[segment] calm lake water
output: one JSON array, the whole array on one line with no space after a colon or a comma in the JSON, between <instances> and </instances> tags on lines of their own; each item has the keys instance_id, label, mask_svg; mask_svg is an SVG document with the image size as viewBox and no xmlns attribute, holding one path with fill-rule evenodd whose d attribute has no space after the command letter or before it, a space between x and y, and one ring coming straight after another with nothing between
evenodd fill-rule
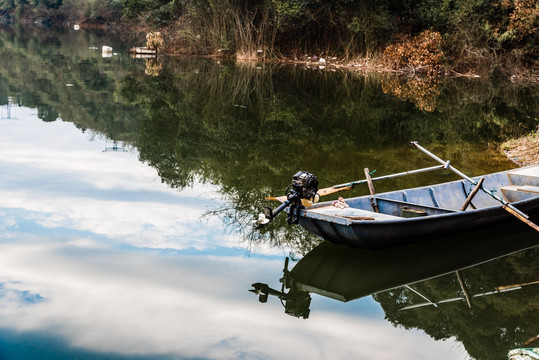
<instances>
[{"instance_id":1,"label":"calm lake water","mask_svg":"<svg viewBox=\"0 0 539 360\"><path fill-rule=\"evenodd\" d=\"M539 238L526 228L495 229L461 238L379 252L353 250L324 243L280 219L261 231L253 231L253 220L268 203L265 196L282 194L296 171L306 170L318 175L321 188L363 178L365 166L381 175L435 165L429 158L406 145L414 139L471 176L515 167L495 146L500 140L529 132L538 126L538 88L529 85L491 82L483 79L449 79L431 80L253 63L221 63L213 60L162 56L156 60L130 58L125 49L138 44L136 39L120 40L79 31L54 33L42 28L0 29L0 347L0 359L322 359L506 359L508 350L522 346L537 334L539 295L539 251L532 247ZM431 173L376 184L379 191L453 180L453 174ZM261 304L251 285L258 282L280 291L282 277L286 283L301 284L312 293L283 289L289 294L282 301L273 295ZM113 54L102 56L101 46L113 46ZM368 190L360 187L349 195L365 194Z\"/></svg>"}]
</instances>

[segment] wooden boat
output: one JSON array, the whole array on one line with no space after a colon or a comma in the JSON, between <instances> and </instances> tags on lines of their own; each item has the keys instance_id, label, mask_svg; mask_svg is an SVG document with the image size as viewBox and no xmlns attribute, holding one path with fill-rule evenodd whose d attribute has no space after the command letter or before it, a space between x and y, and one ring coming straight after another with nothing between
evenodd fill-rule
<instances>
[{"instance_id":1,"label":"wooden boat","mask_svg":"<svg viewBox=\"0 0 539 360\"><path fill-rule=\"evenodd\" d=\"M539 348L517 348L509 351L507 357L508 355L508 360L530 360L539 359Z\"/></svg>"},{"instance_id":2,"label":"wooden boat","mask_svg":"<svg viewBox=\"0 0 539 360\"><path fill-rule=\"evenodd\" d=\"M324 202L316 204L309 208L297 210L296 216L300 225L310 232L335 244L345 244L352 247L374 249L387 248L457 234L462 234L475 230L489 227L494 224L508 226L527 226L510 213L505 206L490 195L496 193L503 197L503 202L510 203L511 208L515 208L528 215L531 222L539 219L539 165L523 168L485 175L482 187L489 190L476 192L467 210L461 210L473 189L469 181L460 180L434 185L345 199L346 208L334 206L333 202ZM475 183L479 182L480 177L472 179ZM539 232L531 235L539 238Z\"/></svg>"}]
</instances>

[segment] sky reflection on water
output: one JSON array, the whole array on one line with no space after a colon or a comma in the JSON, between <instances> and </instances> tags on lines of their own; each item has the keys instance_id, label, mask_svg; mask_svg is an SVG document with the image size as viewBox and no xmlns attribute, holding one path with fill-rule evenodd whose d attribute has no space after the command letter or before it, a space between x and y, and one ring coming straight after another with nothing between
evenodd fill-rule
<instances>
[{"instance_id":1,"label":"sky reflection on water","mask_svg":"<svg viewBox=\"0 0 539 360\"><path fill-rule=\"evenodd\" d=\"M162 184L155 170L139 162L135 148L128 152L103 152L107 142L103 139L93 140L70 123L58 121L51 123L40 122L33 109L17 108L18 120L0 120L0 359L33 358L32 346L40 352L40 358L112 358L118 356L159 358L252 359L277 359L291 356L302 359L354 358L385 359L433 359L464 359L467 353L453 340L436 342L422 332L397 329L384 320L379 306L370 297L348 305L314 296L312 307L317 310L308 321L287 316L277 301L262 305L247 290L254 281L272 283L280 276L285 249L258 248L250 255L236 236L223 234L223 226L217 218L201 219L201 215L221 202L217 187L207 184L197 184L180 192Z\"/></svg>"},{"instance_id":2,"label":"sky reflection on water","mask_svg":"<svg viewBox=\"0 0 539 360\"><path fill-rule=\"evenodd\" d=\"M51 124L36 120L2 121L0 162L3 175L0 204L4 208L24 209L25 213L19 215L46 229L65 229L105 236L108 241L140 247L181 249L190 248L204 249L222 243L223 239L219 237L218 222L213 219L208 225L199 220L201 216L219 197L214 186L198 184L181 192L171 190L161 182L155 170L138 162L136 150L128 152L103 152L106 145L105 139L91 141L70 123L58 122ZM1 221L21 223L13 214ZM22 108L18 110L23 116L25 111L32 117L30 110Z\"/></svg>"}]
</instances>

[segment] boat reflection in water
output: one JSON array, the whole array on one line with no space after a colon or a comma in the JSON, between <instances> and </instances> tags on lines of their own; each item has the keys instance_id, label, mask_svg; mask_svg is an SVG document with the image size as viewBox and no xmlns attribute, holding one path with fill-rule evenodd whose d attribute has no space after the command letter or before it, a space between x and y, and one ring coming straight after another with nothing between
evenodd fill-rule
<instances>
[{"instance_id":1,"label":"boat reflection in water","mask_svg":"<svg viewBox=\"0 0 539 360\"><path fill-rule=\"evenodd\" d=\"M444 302L460 300L470 307L474 296L488 295L493 293L515 289L519 286L500 287L481 293L471 294L467 287L460 271L526 249L539 245L539 239L537 232L524 225L511 228L497 226L458 237L452 236L430 242L376 251L364 249L353 249L346 246L332 244L325 241L304 256L292 269L288 271L288 258L286 258L280 290L273 289L267 284L255 283L250 291L259 295L259 302L266 303L270 295L280 299L285 308L285 313L297 317L308 318L310 314L311 293L346 302L391 289L404 288L416 294L407 298L418 300L418 304L400 304L399 310L428 305L436 306ZM456 274L459 286L458 295L449 299L432 299L418 291L415 286L422 281L439 277L447 274ZM527 284L536 283L532 281L521 281Z\"/></svg>"}]
</instances>

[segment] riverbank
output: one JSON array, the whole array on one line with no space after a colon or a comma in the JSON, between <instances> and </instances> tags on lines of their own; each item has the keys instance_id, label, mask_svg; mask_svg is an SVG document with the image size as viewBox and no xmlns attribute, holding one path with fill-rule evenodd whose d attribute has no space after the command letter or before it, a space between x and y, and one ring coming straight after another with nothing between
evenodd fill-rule
<instances>
[{"instance_id":1,"label":"riverbank","mask_svg":"<svg viewBox=\"0 0 539 360\"><path fill-rule=\"evenodd\" d=\"M243 60L293 64L323 68L344 68L352 70L389 72L459 77L474 77L504 79L514 82L539 82L537 52L534 48L535 20L538 16L534 6L526 4L517 15L511 7L503 9L504 22L488 13L476 14L455 9L441 15L437 6L419 4L416 12L397 7L389 12L385 7L359 10L353 5L334 8L330 5L301 3L282 1L268 3L261 7L248 4L224 1L218 5L209 7L202 2L188 5L172 2L165 6L149 3L128 2L120 3L106 1L100 5L76 0L69 3L50 4L45 6L18 5L0 10L0 23L32 23L73 29L74 24L84 30L112 32L132 42L136 39L142 42L146 33L152 31L162 32L165 42L162 53L216 57ZM437 14L438 28L431 26L410 27L410 23L425 24L423 17L433 11ZM466 26L477 21L486 24L483 32L476 34L476 24L467 30ZM472 21L468 17L480 17Z\"/></svg>"},{"instance_id":2,"label":"riverbank","mask_svg":"<svg viewBox=\"0 0 539 360\"><path fill-rule=\"evenodd\" d=\"M517 139L514 139L504 142L500 147L507 157L520 166L526 166L539 164L539 137L537 131Z\"/></svg>"},{"instance_id":3,"label":"riverbank","mask_svg":"<svg viewBox=\"0 0 539 360\"><path fill-rule=\"evenodd\" d=\"M311 68L345 68L351 70L402 73L410 75L418 75L503 79L513 82L539 82L538 60L524 51L495 49L485 43L478 42L474 44L466 42L462 43L438 31L428 30L417 32L413 35L408 33L394 34L392 38L377 39L371 42L377 46L360 46L350 38L334 38L330 36L321 43L314 42L311 46L304 44L294 37L286 37L279 31L258 38L254 35L263 30L250 27L244 28L230 27L231 34L223 34L221 29L209 30L210 25L197 27L186 17L156 28L163 36L165 41L164 52L170 55L186 55L205 56L245 61L280 63L302 65ZM122 23L132 23L131 29L140 28L144 23L123 18Z\"/></svg>"},{"instance_id":4,"label":"riverbank","mask_svg":"<svg viewBox=\"0 0 539 360\"><path fill-rule=\"evenodd\" d=\"M310 69L318 69L322 70L339 69L348 70L354 72L370 72L402 74L409 76L449 77L474 78L489 78L508 81L515 83L520 82L539 83L539 73L534 68L530 69L522 66L514 66L510 69L503 69L497 66L471 67L463 71L449 63L439 65L434 72L432 67L422 66L410 66L394 67L380 54L374 54L368 57L357 55L342 57L323 54L307 54L290 56L274 53L266 56L263 49L247 54L234 54L219 49L212 53L200 52L202 53L192 52L169 42L163 50L164 54L172 56L198 56L237 61L258 62L274 64L284 64L300 66ZM291 53L300 53L297 49ZM165 32L165 39L169 36Z\"/></svg>"},{"instance_id":5,"label":"riverbank","mask_svg":"<svg viewBox=\"0 0 539 360\"><path fill-rule=\"evenodd\" d=\"M534 69L528 69L524 67L513 67L511 71L488 67L471 68L464 72L459 72L449 64L440 67L435 74L424 67L413 67L409 66L398 68L390 67L379 54L368 57L353 56L349 57L341 57L326 55L307 54L300 56L289 56L281 55L263 56L263 49L258 56L238 56L219 51L215 54L195 53L182 50L172 46L168 46L163 50L164 54L171 56L195 56L246 62L277 64L303 66L308 69L331 70L341 69L356 72L371 72L400 74L410 76L422 76L427 75L431 77L473 78L493 78L518 83L518 82L539 83L539 73Z\"/></svg>"}]
</instances>

